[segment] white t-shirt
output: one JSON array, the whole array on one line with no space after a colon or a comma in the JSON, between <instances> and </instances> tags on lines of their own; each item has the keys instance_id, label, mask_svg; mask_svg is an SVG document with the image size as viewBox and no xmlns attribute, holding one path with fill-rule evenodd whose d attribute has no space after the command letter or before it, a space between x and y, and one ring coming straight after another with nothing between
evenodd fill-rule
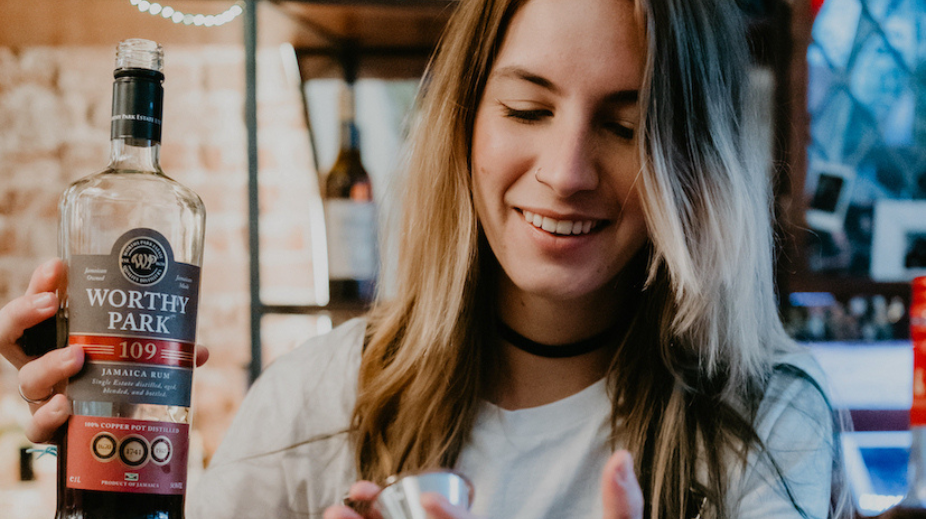
<instances>
[{"instance_id":1,"label":"white t-shirt","mask_svg":"<svg viewBox=\"0 0 926 519\"><path fill-rule=\"evenodd\" d=\"M493 519L576 518L601 518L601 502L600 481L603 468L611 453L608 442L610 431L610 403L603 379L578 393L548 405L512 411L505 410L487 402L483 403L469 443L461 454L457 469L471 478L476 489L472 510L476 515Z\"/></svg>"},{"instance_id":2,"label":"white t-shirt","mask_svg":"<svg viewBox=\"0 0 926 519\"><path fill-rule=\"evenodd\" d=\"M341 501L356 478L353 453L347 433L355 396L365 323L355 319L287 354L265 370L248 394L208 469L187 497L188 519L259 518L321 518L325 508ZM455 468L470 477L475 487L474 514L489 519L601 519L600 477L611 451L608 447L610 403L603 380L568 398L540 407L509 411L484 402L471 435ZM756 419L757 431L792 484L791 492L810 517L826 517L829 500L833 437L828 405L812 383L800 378L780 375L773 377ZM742 473L737 469L731 474L728 503L732 518L800 518L768 463L753 455ZM822 381L822 375L809 353L796 353L782 359Z\"/></svg>"}]
</instances>

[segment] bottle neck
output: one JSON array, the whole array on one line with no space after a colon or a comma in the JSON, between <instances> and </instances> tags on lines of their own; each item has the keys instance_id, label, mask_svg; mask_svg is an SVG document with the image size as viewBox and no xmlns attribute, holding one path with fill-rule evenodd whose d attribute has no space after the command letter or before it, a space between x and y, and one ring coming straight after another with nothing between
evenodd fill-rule
<instances>
[{"instance_id":1,"label":"bottle neck","mask_svg":"<svg viewBox=\"0 0 926 519\"><path fill-rule=\"evenodd\" d=\"M359 150L359 132L356 124L354 86L350 83L345 84L341 93L340 104L340 148L342 151L355 150Z\"/></svg>"},{"instance_id":2,"label":"bottle neck","mask_svg":"<svg viewBox=\"0 0 926 519\"><path fill-rule=\"evenodd\" d=\"M163 90L162 83L164 76L160 72L146 69L117 69L114 75L111 133L111 169L122 171L145 172L160 172L159 157L163 105Z\"/></svg>"},{"instance_id":3,"label":"bottle neck","mask_svg":"<svg viewBox=\"0 0 926 519\"><path fill-rule=\"evenodd\" d=\"M340 131L340 149L343 151L355 151L359 150L359 133L355 121L352 119L342 119Z\"/></svg>"},{"instance_id":4,"label":"bottle neck","mask_svg":"<svg viewBox=\"0 0 926 519\"><path fill-rule=\"evenodd\" d=\"M160 173L159 158L160 142L137 139L116 138L111 141L110 169L122 172L137 172Z\"/></svg>"}]
</instances>

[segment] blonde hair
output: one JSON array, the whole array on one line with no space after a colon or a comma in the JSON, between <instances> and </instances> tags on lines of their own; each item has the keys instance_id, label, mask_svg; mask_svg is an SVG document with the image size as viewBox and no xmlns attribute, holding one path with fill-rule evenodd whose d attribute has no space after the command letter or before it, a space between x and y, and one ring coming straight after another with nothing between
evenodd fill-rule
<instances>
[{"instance_id":1,"label":"blonde hair","mask_svg":"<svg viewBox=\"0 0 926 519\"><path fill-rule=\"evenodd\" d=\"M406 181L396 278L397 294L388 302L377 302L370 313L368 345L360 369L358 400L353 414L357 435L357 457L360 475L378 481L403 470L452 465L471 429L486 373L477 325L487 310L476 305L481 276L478 227L471 195L469 171L469 141L479 95L500 42L503 19L507 20L517 7L494 1L484 9L476 2L462 2L455 13L422 85L420 115L410 134Z\"/></svg>"},{"instance_id":2,"label":"blonde hair","mask_svg":"<svg viewBox=\"0 0 926 519\"><path fill-rule=\"evenodd\" d=\"M637 277L640 303L623 346L617 350L609 372L613 401L612 425L614 445L623 444L634 453L650 517L683 518L703 496L720 517L724 516L725 479L731 458L744 462L747 452L761 443L751 423L770 374L772 354L794 348L778 318L773 289L770 178L753 156L742 125L748 56L743 29L724 0L636 0L639 19L648 37L647 66L641 98L644 116L639 144L642 161L641 192L651 242L624 271ZM470 144L476 107L512 16L526 0L463 0L457 7L423 84L419 116L410 138L395 298L377 302L370 314L367 342L361 365L353 428L358 474L380 483L390 475L410 470L454 465L473 425L479 400L493 381L493 353L488 343L494 329L494 257L480 233L471 193ZM706 465L708 481L695 478L698 461Z\"/></svg>"}]
</instances>

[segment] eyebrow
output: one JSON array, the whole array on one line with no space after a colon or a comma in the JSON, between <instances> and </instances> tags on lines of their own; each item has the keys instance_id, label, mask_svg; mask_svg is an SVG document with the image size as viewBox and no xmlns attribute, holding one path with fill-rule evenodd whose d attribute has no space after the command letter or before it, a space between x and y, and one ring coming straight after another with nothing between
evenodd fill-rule
<instances>
[{"instance_id":1,"label":"eyebrow","mask_svg":"<svg viewBox=\"0 0 926 519\"><path fill-rule=\"evenodd\" d=\"M562 94L558 86L548 79L518 66L509 66L500 68L494 71L491 75L501 78L523 80L550 91L555 94ZM605 96L605 102L616 104L632 104L637 102L639 98L639 91L636 89L626 89L613 92Z\"/></svg>"}]
</instances>

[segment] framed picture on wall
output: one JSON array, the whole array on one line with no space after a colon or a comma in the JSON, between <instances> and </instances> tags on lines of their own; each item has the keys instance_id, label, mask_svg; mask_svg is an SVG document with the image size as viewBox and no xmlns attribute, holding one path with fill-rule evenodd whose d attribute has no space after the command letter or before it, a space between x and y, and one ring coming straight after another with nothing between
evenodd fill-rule
<instances>
[{"instance_id":1,"label":"framed picture on wall","mask_svg":"<svg viewBox=\"0 0 926 519\"><path fill-rule=\"evenodd\" d=\"M852 187L855 179L856 170L843 164L833 163L811 162L809 179L815 179L815 184L811 188L810 200L806 214L807 222L811 228L840 234L844 228L846 214L851 198Z\"/></svg>"},{"instance_id":2,"label":"framed picture on wall","mask_svg":"<svg viewBox=\"0 0 926 519\"><path fill-rule=\"evenodd\" d=\"M872 280L886 282L910 282L915 276L926 275L926 200L878 200L874 207L871 265L870 273Z\"/></svg>"}]
</instances>

